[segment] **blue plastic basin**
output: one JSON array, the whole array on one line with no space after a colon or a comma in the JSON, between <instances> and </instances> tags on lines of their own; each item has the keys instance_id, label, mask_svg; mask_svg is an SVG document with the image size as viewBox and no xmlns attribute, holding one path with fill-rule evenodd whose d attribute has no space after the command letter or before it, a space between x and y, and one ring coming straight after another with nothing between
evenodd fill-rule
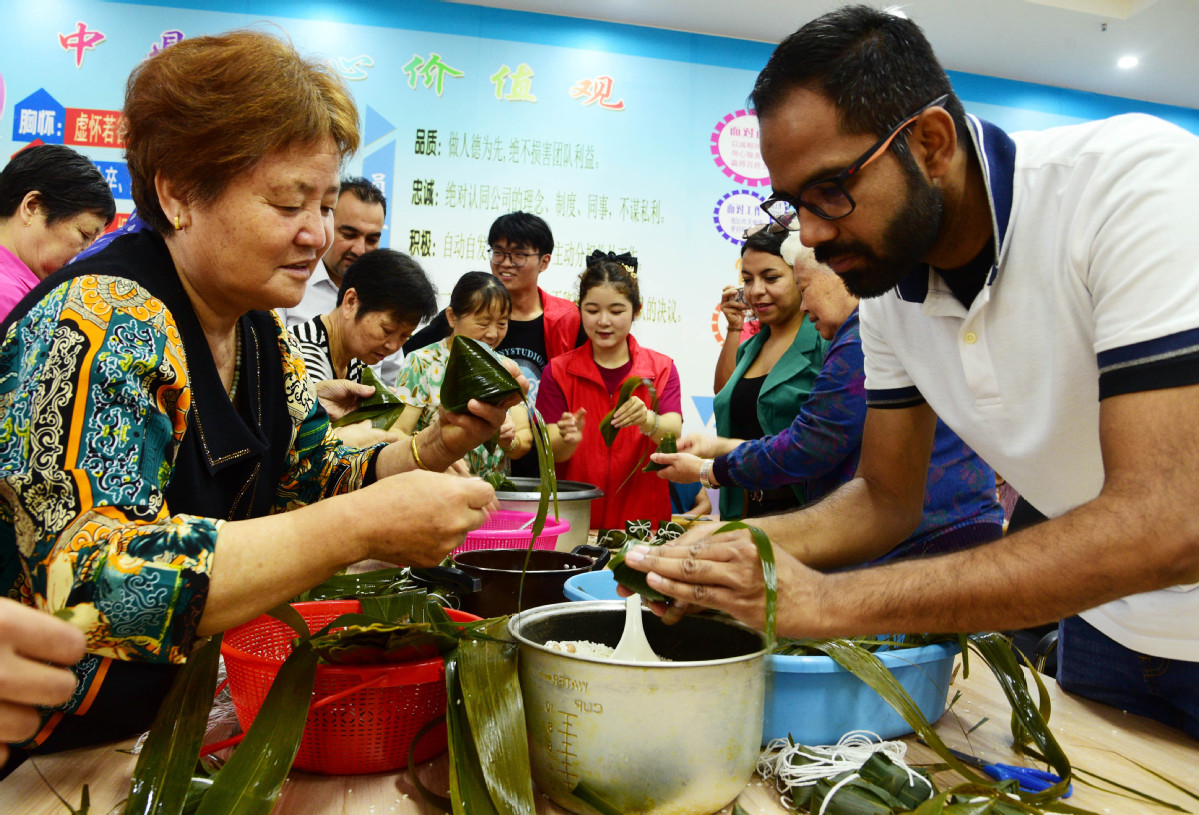
<instances>
[{"instance_id":1,"label":"blue plastic basin","mask_svg":"<svg viewBox=\"0 0 1199 815\"><path fill-rule=\"evenodd\" d=\"M768 671L762 744L790 735L796 742L809 745L835 744L844 734L854 730L870 730L886 740L912 733L912 727L867 685L825 656L771 656L767 657ZM929 722L935 722L944 713L954 660L960 649L956 643L939 643L934 645L876 653L881 661L896 677ZM564 595L574 601L620 599L612 573L607 569L573 576L564 583Z\"/></svg>"},{"instance_id":2,"label":"blue plastic basin","mask_svg":"<svg viewBox=\"0 0 1199 815\"><path fill-rule=\"evenodd\" d=\"M623 599L617 594L615 581L612 572L606 568L597 571L574 575L566 580L563 591L566 598L572 601L605 600L616 600Z\"/></svg>"},{"instance_id":3,"label":"blue plastic basin","mask_svg":"<svg viewBox=\"0 0 1199 815\"><path fill-rule=\"evenodd\" d=\"M770 655L768 659L768 673L763 743L790 735L796 742L809 745L835 744L845 733L855 730L870 730L886 740L912 733L914 729L871 688L838 665L830 657ZM875 654L898 680L931 724L944 714L954 659L960 649L956 643L939 643L932 645Z\"/></svg>"}]
</instances>

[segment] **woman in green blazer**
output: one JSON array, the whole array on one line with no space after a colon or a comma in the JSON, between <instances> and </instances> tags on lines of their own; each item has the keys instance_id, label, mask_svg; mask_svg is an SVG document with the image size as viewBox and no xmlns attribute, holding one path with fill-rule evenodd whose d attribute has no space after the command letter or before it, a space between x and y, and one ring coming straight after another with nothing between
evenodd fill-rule
<instances>
[{"instance_id":1,"label":"woman in green blazer","mask_svg":"<svg viewBox=\"0 0 1199 815\"><path fill-rule=\"evenodd\" d=\"M721 360L726 370L735 352L735 368L721 387L718 362L717 391L713 405L719 437L746 440L777 434L791 425L822 367L826 343L800 310L801 294L791 265L782 258L784 234L761 228L748 234L742 247L741 273L745 303L741 309L731 306L731 295L721 302L730 325ZM749 494L737 487L722 487L720 498L721 518L753 517L800 506L806 501L802 483L769 491ZM760 333L737 345L745 313L754 312L762 326ZM796 233L788 249L803 252Z\"/></svg>"}]
</instances>

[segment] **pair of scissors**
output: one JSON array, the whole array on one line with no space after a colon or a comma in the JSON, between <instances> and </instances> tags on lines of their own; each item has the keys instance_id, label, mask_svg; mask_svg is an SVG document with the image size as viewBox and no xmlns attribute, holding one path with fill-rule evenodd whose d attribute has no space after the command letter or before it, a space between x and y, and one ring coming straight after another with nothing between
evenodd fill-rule
<instances>
[{"instance_id":1,"label":"pair of scissors","mask_svg":"<svg viewBox=\"0 0 1199 815\"><path fill-rule=\"evenodd\" d=\"M1041 792L1060 782L1061 778L1055 774L1047 771L1002 763L988 762L957 750L949 749L950 753L964 763L981 769L990 777L997 780L1016 780L1020 789L1026 792ZM1072 795L1072 783L1061 797L1066 799Z\"/></svg>"}]
</instances>

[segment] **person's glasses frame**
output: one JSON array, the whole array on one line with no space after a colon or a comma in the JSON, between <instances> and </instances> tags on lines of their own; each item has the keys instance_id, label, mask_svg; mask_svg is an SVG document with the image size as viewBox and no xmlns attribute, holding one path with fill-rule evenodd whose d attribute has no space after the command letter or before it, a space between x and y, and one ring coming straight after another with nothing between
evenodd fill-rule
<instances>
[{"instance_id":1,"label":"person's glasses frame","mask_svg":"<svg viewBox=\"0 0 1199 815\"><path fill-rule=\"evenodd\" d=\"M825 220L836 220L847 216L855 210L856 203L845 186L845 182L883 155L898 135L930 109L941 105L948 100L949 94L944 94L926 104L894 127L846 168L834 176L813 182L802 188L796 198L781 194L774 194L761 204L760 208L768 215L773 223L784 229L795 231L799 230L799 208L806 208L815 215ZM842 205L834 212L830 212L814 200L835 200Z\"/></svg>"},{"instance_id":2,"label":"person's glasses frame","mask_svg":"<svg viewBox=\"0 0 1199 815\"><path fill-rule=\"evenodd\" d=\"M511 252L498 249L494 247L489 247L485 250L490 260L490 261L498 265L506 258L515 266L520 267L524 265L530 258L540 258L544 253Z\"/></svg>"}]
</instances>

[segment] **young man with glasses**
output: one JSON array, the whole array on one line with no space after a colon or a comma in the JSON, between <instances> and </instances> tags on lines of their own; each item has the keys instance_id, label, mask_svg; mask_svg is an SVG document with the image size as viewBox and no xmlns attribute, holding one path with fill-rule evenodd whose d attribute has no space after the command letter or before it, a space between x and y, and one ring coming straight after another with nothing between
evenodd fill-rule
<instances>
[{"instance_id":1,"label":"young man with glasses","mask_svg":"<svg viewBox=\"0 0 1199 815\"><path fill-rule=\"evenodd\" d=\"M1199 735L1199 443L1199 202L1199 138L1141 114L1014 136L966 114L918 26L867 6L841 8L810 23L780 44L754 86L753 101L761 126L761 149L776 193L763 206L780 227L801 227L802 240L859 296L868 406L860 465L852 482L810 508L761 520L779 553L779 635L801 637L1019 628L1061 619L1058 679L1063 688ZM893 544L917 525L934 428L938 416L1051 520L969 551L827 575L802 565L848 541ZM650 586L684 602L698 599L761 626L764 590L756 550L747 535L695 531L659 552L630 555L626 562L650 574Z\"/></svg>"},{"instance_id":2,"label":"young man with glasses","mask_svg":"<svg viewBox=\"0 0 1199 815\"><path fill-rule=\"evenodd\" d=\"M549 267L555 242L549 226L542 218L526 212L516 211L502 215L493 222L489 231L487 252L491 272L503 283L513 301L507 334L496 350L514 360L530 383L529 399L534 402L542 371L550 359L579 345L583 339L579 311L574 302L550 294L539 287L539 275ZM413 335L403 350L408 353L443 339L451 333L443 310L427 327ZM538 473L536 457L527 455L512 462L512 475L536 478Z\"/></svg>"}]
</instances>

